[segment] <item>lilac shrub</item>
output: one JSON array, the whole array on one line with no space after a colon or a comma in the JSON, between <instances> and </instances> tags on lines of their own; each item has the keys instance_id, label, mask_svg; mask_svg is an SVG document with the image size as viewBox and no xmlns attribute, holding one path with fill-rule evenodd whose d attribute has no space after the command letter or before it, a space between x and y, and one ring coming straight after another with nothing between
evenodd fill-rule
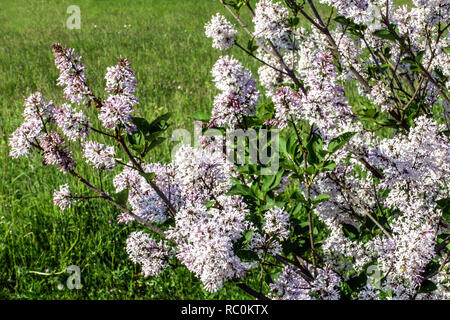
<instances>
[{"instance_id":1,"label":"lilac shrub","mask_svg":"<svg viewBox=\"0 0 450 320\"><path fill-rule=\"evenodd\" d=\"M450 39L449 26L450 4L449 0L413 1L413 6L396 6L389 0L343 1L338 0L276 1L223 0L224 13L216 13L205 26L205 33L217 50L241 50L260 63L256 77L232 55L224 53L212 67L212 78L218 92L209 115L200 115L203 131L214 129L216 136L203 136L198 144L180 146L170 163L150 162L147 154L162 140L170 115L162 115L150 122L137 116L136 78L128 60L120 56L118 64L107 69L105 96L98 96L89 88L80 55L58 44L52 46L66 102L59 104L45 100L39 91L25 100L24 123L9 137L10 154L12 158L26 157L34 150L43 156L43 165L54 165L88 188L89 194L77 194L66 183L54 191L54 205L64 210L94 198L104 199L119 210L117 222L138 225L146 229L133 232L125 243L130 260L141 266L143 277L157 276L165 270L184 267L200 279L206 291L215 292L231 281L256 299L449 299L449 218L450 148L449 137ZM231 139L238 132L249 133L244 140L242 163L225 152L224 146L239 149L239 143ZM89 181L79 173L78 160L99 173L99 181ZM254 161L251 145L262 151L274 151L268 162ZM113 171L113 190L106 190L101 178L104 171ZM253 26L245 24L238 13L242 10L249 10ZM321 15L314 2L333 7L328 16ZM237 25L253 39L243 46ZM277 164L278 171L267 174L264 166ZM266 132L279 134L279 140L262 136ZM82 156L74 157L77 142ZM97 116L101 127L96 126L91 116ZM300 27L303 21L311 28ZM225 12L235 21L228 21Z\"/></svg>"}]
</instances>

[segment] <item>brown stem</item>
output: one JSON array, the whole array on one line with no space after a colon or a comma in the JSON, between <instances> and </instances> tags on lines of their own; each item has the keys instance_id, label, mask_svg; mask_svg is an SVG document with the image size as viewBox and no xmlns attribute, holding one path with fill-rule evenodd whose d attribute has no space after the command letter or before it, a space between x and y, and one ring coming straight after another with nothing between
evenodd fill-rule
<instances>
[{"instance_id":1,"label":"brown stem","mask_svg":"<svg viewBox=\"0 0 450 320\"><path fill-rule=\"evenodd\" d=\"M283 74L288 75L286 72L279 69L271 65L259 58L249 51L243 47L237 42L235 40L234 44L241 49L247 54L263 64Z\"/></svg>"},{"instance_id":2,"label":"brown stem","mask_svg":"<svg viewBox=\"0 0 450 320\"><path fill-rule=\"evenodd\" d=\"M382 14L382 18L384 23L388 29L395 38L397 42L402 46L400 47L406 48L408 53L412 59L416 62L417 66L421 69L423 75L425 75L448 104L450 104L450 99L429 72L423 65L423 64L417 61L416 56L409 46L405 42L397 33L390 22L389 21L387 17Z\"/></svg>"},{"instance_id":3,"label":"brown stem","mask_svg":"<svg viewBox=\"0 0 450 320\"><path fill-rule=\"evenodd\" d=\"M296 272L304 279L308 282L310 282L314 281L314 279L308 269L296 261L291 260L280 255L274 255L275 259L286 265L292 265L296 268Z\"/></svg>"},{"instance_id":4,"label":"brown stem","mask_svg":"<svg viewBox=\"0 0 450 320\"><path fill-rule=\"evenodd\" d=\"M142 218L138 216L128 209L115 201L111 196L95 187L80 175L71 169L69 172L71 174L90 189L99 195L104 199L122 211L128 214L140 223L164 238L166 237L165 233L162 230L151 224Z\"/></svg>"},{"instance_id":5,"label":"brown stem","mask_svg":"<svg viewBox=\"0 0 450 320\"><path fill-rule=\"evenodd\" d=\"M176 210L175 210L170 202L164 194L159 188L153 181L149 181L150 185L153 189L164 202L168 208L173 218L176 214ZM126 144L122 136L118 140L121 145L131 161L136 168L136 169L142 173L145 173L141 165L137 162L135 158L131 153Z\"/></svg>"},{"instance_id":6,"label":"brown stem","mask_svg":"<svg viewBox=\"0 0 450 320\"><path fill-rule=\"evenodd\" d=\"M235 285L241 289L254 297L259 300L271 300L266 296L256 291L245 284L243 283L238 283Z\"/></svg>"},{"instance_id":7,"label":"brown stem","mask_svg":"<svg viewBox=\"0 0 450 320\"><path fill-rule=\"evenodd\" d=\"M316 261L316 257L317 253L315 247L314 237L313 232L312 210L312 208L311 207L308 211L308 222L309 232L310 242L312 253L312 261L314 269L315 271L317 267ZM306 192L307 200L311 199L310 198L310 187L309 182L306 186Z\"/></svg>"}]
</instances>

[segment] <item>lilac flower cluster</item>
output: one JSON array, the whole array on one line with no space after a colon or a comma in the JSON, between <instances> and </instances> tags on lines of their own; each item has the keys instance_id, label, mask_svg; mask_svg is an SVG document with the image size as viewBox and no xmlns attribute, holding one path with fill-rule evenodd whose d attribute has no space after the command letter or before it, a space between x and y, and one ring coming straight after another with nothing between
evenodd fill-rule
<instances>
[{"instance_id":1,"label":"lilac flower cluster","mask_svg":"<svg viewBox=\"0 0 450 320\"><path fill-rule=\"evenodd\" d=\"M65 86L64 90L65 98L73 103L81 104L93 99L93 94L86 84L86 79L84 71L86 68L82 63L81 59L82 57L77 54L74 49L63 48L58 42L51 47L55 58L55 64L60 72L57 84L60 86Z\"/></svg>"},{"instance_id":2,"label":"lilac flower cluster","mask_svg":"<svg viewBox=\"0 0 450 320\"><path fill-rule=\"evenodd\" d=\"M251 73L241 65L241 63L232 57L226 56L219 58L215 64L212 70L213 79L217 88L223 92L215 97L210 124L222 127L226 126L233 129L242 125L242 122L244 117L255 113L257 104L259 97L259 92L256 88L256 82L252 77Z\"/></svg>"},{"instance_id":3,"label":"lilac flower cluster","mask_svg":"<svg viewBox=\"0 0 450 320\"><path fill-rule=\"evenodd\" d=\"M254 36L264 38L268 40L273 40L282 37L289 29L287 19L289 15L288 10L284 7L278 2L274 2L270 0L260 0L256 5L254 13L253 22L255 28L254 32Z\"/></svg>"},{"instance_id":4,"label":"lilac flower cluster","mask_svg":"<svg viewBox=\"0 0 450 320\"><path fill-rule=\"evenodd\" d=\"M75 141L81 138L82 139L86 138L90 134L91 125L89 120L84 114L82 110L78 111L74 108L67 104L62 104L61 106L54 108L53 113L53 118L56 124L61 130L69 140Z\"/></svg>"},{"instance_id":5,"label":"lilac flower cluster","mask_svg":"<svg viewBox=\"0 0 450 320\"><path fill-rule=\"evenodd\" d=\"M242 277L247 269L251 267L253 263L247 263L240 260L233 251L233 243L240 238L241 234L247 227L245 220L248 210L240 197L225 195L231 185L231 175L232 165L227 162L223 154L209 150L182 146L175 155L174 164L182 196L185 201L183 206L177 213L175 217L175 226L167 232L168 237L178 245L177 257L193 272L201 279L206 290L213 292L221 288L224 281L237 277ZM212 207L207 208L206 203L212 203Z\"/></svg>"},{"instance_id":6,"label":"lilac flower cluster","mask_svg":"<svg viewBox=\"0 0 450 320\"><path fill-rule=\"evenodd\" d=\"M59 133L55 131L43 135L40 141L40 146L43 150L44 158L43 165L58 165L61 171L65 172L71 170L75 165L72 154L64 143L63 139Z\"/></svg>"},{"instance_id":7,"label":"lilac flower cluster","mask_svg":"<svg viewBox=\"0 0 450 320\"><path fill-rule=\"evenodd\" d=\"M337 300L340 296L339 289L341 280L338 275L331 270L325 269L318 269L318 273L316 277L313 281L309 282L301 277L292 266L287 265L276 281L270 285L272 298L278 300Z\"/></svg>"},{"instance_id":8,"label":"lilac flower cluster","mask_svg":"<svg viewBox=\"0 0 450 320\"><path fill-rule=\"evenodd\" d=\"M23 117L25 120L12 134L9 140L10 152L10 157L17 158L23 156L27 156L32 146L32 143L37 144L43 132L45 124L49 121L51 121L54 105L52 101L46 103L43 98L42 94L39 91L30 95L25 101L25 108L23 113Z\"/></svg>"},{"instance_id":9,"label":"lilac flower cluster","mask_svg":"<svg viewBox=\"0 0 450 320\"><path fill-rule=\"evenodd\" d=\"M212 47L221 50L226 50L232 47L234 43L234 39L237 34L237 31L231 23L223 16L219 12L216 15L212 17L210 21L205 25L205 33L207 37L212 38L213 42Z\"/></svg>"},{"instance_id":10,"label":"lilac flower cluster","mask_svg":"<svg viewBox=\"0 0 450 320\"><path fill-rule=\"evenodd\" d=\"M300 93L294 91L288 86L284 86L277 89L272 98L276 112L274 116L275 120L274 124L276 124L278 128L282 129L288 126L288 123L297 122L300 118L302 114L301 110L302 104L302 99L306 98Z\"/></svg>"},{"instance_id":11,"label":"lilac flower cluster","mask_svg":"<svg viewBox=\"0 0 450 320\"><path fill-rule=\"evenodd\" d=\"M118 193L126 189L129 189L128 203L131 207L134 214L147 221L155 223L164 223L168 217L168 209L166 205L144 177L136 170L132 169L132 165L130 162L129 165L124 167L122 172L115 176L113 183ZM155 164L148 164L143 167L146 173L155 173L154 182L158 185L160 189L169 200L173 207L178 210L183 203L182 197L181 199L179 186L180 182L175 175L173 165L166 165L157 163ZM119 221L126 223L134 219L129 215L125 213L119 216Z\"/></svg>"},{"instance_id":12,"label":"lilac flower cluster","mask_svg":"<svg viewBox=\"0 0 450 320\"><path fill-rule=\"evenodd\" d=\"M53 204L58 207L63 211L71 206L75 201L72 195L71 194L68 184L65 184L60 186L59 190L55 190L53 196Z\"/></svg>"},{"instance_id":13,"label":"lilac flower cluster","mask_svg":"<svg viewBox=\"0 0 450 320\"><path fill-rule=\"evenodd\" d=\"M283 208L275 207L268 210L264 215L265 223L263 229L264 233L272 237L276 237L280 240L284 240L288 238L289 234L289 215Z\"/></svg>"},{"instance_id":14,"label":"lilac flower cluster","mask_svg":"<svg viewBox=\"0 0 450 320\"><path fill-rule=\"evenodd\" d=\"M301 48L299 54L300 58L299 63L299 74L304 77L305 86L308 88L306 99L303 99L301 111L301 118L309 120L310 123L315 123L317 127L330 134L341 131L340 129L349 124L353 119L352 112L345 96L344 88L338 83L337 72L334 67L332 54L328 52L315 49L315 42L311 41Z\"/></svg>"},{"instance_id":15,"label":"lilac flower cluster","mask_svg":"<svg viewBox=\"0 0 450 320\"><path fill-rule=\"evenodd\" d=\"M178 248L176 256L187 268L199 277L207 291L214 292L221 288L226 280L243 277L245 271L251 267L253 263L243 262L233 253L233 244L240 236L245 227L244 218L249 213L244 202L236 197L221 196L217 200L217 208L208 209L202 204L191 204L178 212L176 216L176 223L174 228L168 232L169 238L177 243Z\"/></svg>"},{"instance_id":16,"label":"lilac flower cluster","mask_svg":"<svg viewBox=\"0 0 450 320\"><path fill-rule=\"evenodd\" d=\"M141 265L144 277L154 276L158 276L163 270L169 266L169 260L173 255L171 247L165 242L161 241L158 242L147 234L141 231L139 232L132 232L126 242L126 250L130 258L133 262Z\"/></svg>"},{"instance_id":17,"label":"lilac flower cluster","mask_svg":"<svg viewBox=\"0 0 450 320\"><path fill-rule=\"evenodd\" d=\"M124 58L120 58L119 62L116 66L108 67L106 76L107 84L106 91L111 93L103 103L100 109L99 119L101 120L104 127L110 129L114 129L121 125L130 133L135 131L136 127L132 122L132 114L134 111L134 106L138 103L138 99L134 96L136 80L129 61Z\"/></svg>"},{"instance_id":18,"label":"lilac flower cluster","mask_svg":"<svg viewBox=\"0 0 450 320\"><path fill-rule=\"evenodd\" d=\"M83 156L86 160L86 162L96 169L105 170L110 170L114 168L116 164L115 159L115 151L113 146L106 146L97 142L93 141L88 141L83 144Z\"/></svg>"}]
</instances>

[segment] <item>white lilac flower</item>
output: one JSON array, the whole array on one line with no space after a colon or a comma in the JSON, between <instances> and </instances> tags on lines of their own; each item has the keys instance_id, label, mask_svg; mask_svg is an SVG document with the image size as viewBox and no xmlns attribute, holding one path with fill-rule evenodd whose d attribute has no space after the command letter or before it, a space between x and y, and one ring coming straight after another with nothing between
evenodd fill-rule
<instances>
[{"instance_id":1,"label":"white lilac flower","mask_svg":"<svg viewBox=\"0 0 450 320\"><path fill-rule=\"evenodd\" d=\"M59 187L59 191L55 189L53 196L53 202L55 206L57 206L63 211L71 206L74 201L74 199L72 195L71 194L68 184L64 184Z\"/></svg>"},{"instance_id":2,"label":"white lilac flower","mask_svg":"<svg viewBox=\"0 0 450 320\"><path fill-rule=\"evenodd\" d=\"M122 172L115 176L113 183L117 192L127 189L129 190L128 203L131 207L134 214L147 221L155 223L163 223L168 217L169 212L166 204L147 181L144 177L140 175L138 171L126 166ZM171 164L165 164L155 163L153 164L144 165L145 172L150 173L155 173L154 182L170 202L172 206L177 210L182 206L183 200L180 194L180 182L175 175L175 170ZM128 214L124 214L119 217L120 222L126 223L133 219Z\"/></svg>"},{"instance_id":3,"label":"white lilac flower","mask_svg":"<svg viewBox=\"0 0 450 320\"><path fill-rule=\"evenodd\" d=\"M223 92L215 97L210 125L216 125L222 127L227 126L233 129L241 125L243 118L256 112L256 107L259 97L259 92L256 88L256 80L252 78L250 71L244 69L240 62L232 57L226 56L219 58L215 64L212 70L213 79L217 88Z\"/></svg>"},{"instance_id":4,"label":"white lilac flower","mask_svg":"<svg viewBox=\"0 0 450 320\"><path fill-rule=\"evenodd\" d=\"M264 215L265 225L264 223L263 231L269 236L278 238L280 240L284 240L288 238L289 234L289 226L290 228L289 219L289 215L283 208L275 207L268 210Z\"/></svg>"},{"instance_id":5,"label":"white lilac flower","mask_svg":"<svg viewBox=\"0 0 450 320\"><path fill-rule=\"evenodd\" d=\"M108 67L106 76L107 84L106 91L111 93L101 106L99 117L104 127L110 129L114 129L119 126L123 126L129 134L136 130L136 126L132 123L134 107L138 102L138 99L134 96L136 81L134 73L131 69L131 63L126 59L121 57L117 65L112 67Z\"/></svg>"},{"instance_id":6,"label":"white lilac flower","mask_svg":"<svg viewBox=\"0 0 450 320\"><path fill-rule=\"evenodd\" d=\"M143 232L132 232L126 242L126 250L130 258L133 262L141 265L144 277L157 276L162 272L162 270L169 266L169 259L172 255L171 249L166 242L160 241L158 242L147 234Z\"/></svg>"},{"instance_id":7,"label":"white lilac flower","mask_svg":"<svg viewBox=\"0 0 450 320\"><path fill-rule=\"evenodd\" d=\"M318 268L316 276L314 280L310 282L306 281L292 266L287 265L276 281L269 286L271 290L270 295L274 300L337 300L340 296L340 292L339 290L341 281L338 275L331 270Z\"/></svg>"},{"instance_id":8,"label":"white lilac flower","mask_svg":"<svg viewBox=\"0 0 450 320\"><path fill-rule=\"evenodd\" d=\"M37 119L33 119L25 122L12 133L9 139L10 152L9 155L14 158L28 155L32 147L32 143L37 143L36 138L41 135L43 129L43 125L41 120Z\"/></svg>"},{"instance_id":9,"label":"white lilac flower","mask_svg":"<svg viewBox=\"0 0 450 320\"><path fill-rule=\"evenodd\" d=\"M234 38L237 34L237 31L231 23L226 20L227 19L218 12L214 17L213 15L211 19L205 26L205 33L207 37L212 38L213 42L212 46L220 50L226 50L232 47L234 43Z\"/></svg>"},{"instance_id":10,"label":"white lilac flower","mask_svg":"<svg viewBox=\"0 0 450 320\"><path fill-rule=\"evenodd\" d=\"M289 15L288 10L284 7L278 2L274 2L270 0L260 0L256 5L254 10L255 14L253 18L253 22L255 27L254 33L256 37L261 37L266 39L271 40L282 37L289 29L287 20Z\"/></svg>"},{"instance_id":11,"label":"white lilac flower","mask_svg":"<svg viewBox=\"0 0 450 320\"><path fill-rule=\"evenodd\" d=\"M58 42L51 47L55 58L55 66L59 69L60 73L57 84L60 86L65 86L64 90L65 98L74 103L82 104L94 98L92 93L86 84L86 79L84 71L86 69L81 62L81 56L75 53L74 49L63 48Z\"/></svg>"},{"instance_id":12,"label":"white lilac flower","mask_svg":"<svg viewBox=\"0 0 450 320\"><path fill-rule=\"evenodd\" d=\"M59 127L69 140L75 141L78 139L82 139L86 138L89 134L91 129L91 125L89 119L84 115L83 111L75 109L68 104L62 104L61 106L54 108L53 113L53 117L56 124Z\"/></svg>"},{"instance_id":13,"label":"white lilac flower","mask_svg":"<svg viewBox=\"0 0 450 320\"><path fill-rule=\"evenodd\" d=\"M43 150L44 155L44 159L43 164L47 165L51 165L55 164L59 166L60 170L64 172L73 169L75 163L73 159L72 154L64 144L64 141L60 134L55 131L43 135L42 139L40 141L40 146Z\"/></svg>"},{"instance_id":14,"label":"white lilac flower","mask_svg":"<svg viewBox=\"0 0 450 320\"><path fill-rule=\"evenodd\" d=\"M127 98L120 95L110 95L107 99L102 105L100 110L99 119L104 127L110 129L115 129L118 125L123 125L129 133L135 131L136 127L132 122L132 113L134 112L134 108L130 104Z\"/></svg>"},{"instance_id":15,"label":"white lilac flower","mask_svg":"<svg viewBox=\"0 0 450 320\"><path fill-rule=\"evenodd\" d=\"M83 156L88 164L92 165L95 169L108 170L112 170L115 166L115 151L113 146L106 146L97 142L93 141L88 141L83 144Z\"/></svg>"},{"instance_id":16,"label":"white lilac flower","mask_svg":"<svg viewBox=\"0 0 450 320\"><path fill-rule=\"evenodd\" d=\"M281 129L287 127L289 123L293 122L297 122L300 118L301 114L302 100L304 98L302 94L294 91L288 86L284 86L276 90L272 97L274 103L275 111L275 118L277 126Z\"/></svg>"}]
</instances>

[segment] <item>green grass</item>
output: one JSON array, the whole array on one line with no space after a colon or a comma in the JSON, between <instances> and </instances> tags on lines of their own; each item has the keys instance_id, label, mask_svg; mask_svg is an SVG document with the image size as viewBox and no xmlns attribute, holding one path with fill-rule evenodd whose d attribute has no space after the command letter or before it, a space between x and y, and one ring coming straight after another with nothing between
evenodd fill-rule
<instances>
[{"instance_id":1,"label":"green grass","mask_svg":"<svg viewBox=\"0 0 450 320\"><path fill-rule=\"evenodd\" d=\"M112 1L102 0L54 1L3 0L0 4L0 34L2 41L0 48L0 297L6 299L245 299L252 298L230 284L216 294L209 294L203 290L198 279L183 269L164 273L159 278L141 279L139 271L128 258L124 249L127 234L140 227L116 225L115 221L118 211L103 202L83 203L63 213L52 205L52 193L59 185L67 182L79 191L87 191L54 168L42 167L38 155L24 160L14 160L8 157L8 136L20 124L24 98L38 90L57 104L63 103L62 89L56 86L57 73L49 45L59 42L80 52L87 70L89 85L97 95L101 95L105 84L104 77L106 67L116 64L119 54L127 57L133 64L137 79L137 96L141 99L137 115L151 119L167 111L173 111L173 128L193 128L189 115L198 110L210 110L216 91L211 81L210 69L221 53L211 48L211 41L204 36L204 23L217 11L224 12L219 2L211 0L122 0ZM36 274L32 271L58 273L73 264L81 267L83 288L79 290L58 290L58 284L66 282L67 274L48 276ZM77 4L81 10L81 30L70 30L65 27L67 6ZM230 53L236 56L256 74L256 64L236 49L232 49ZM170 147L167 142L153 157L168 160ZM84 173L89 172L81 165L80 170ZM90 179L98 179L91 174Z\"/></svg>"}]
</instances>

